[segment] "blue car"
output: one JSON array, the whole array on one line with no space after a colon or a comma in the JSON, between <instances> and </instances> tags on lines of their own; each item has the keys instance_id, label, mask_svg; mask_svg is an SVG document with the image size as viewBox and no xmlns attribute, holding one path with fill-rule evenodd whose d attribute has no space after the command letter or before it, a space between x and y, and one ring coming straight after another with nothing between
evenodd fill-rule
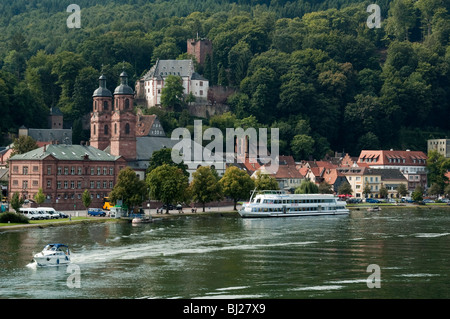
<instances>
[{"instance_id":1,"label":"blue car","mask_svg":"<svg viewBox=\"0 0 450 319\"><path fill-rule=\"evenodd\" d=\"M104 217L106 216L106 212L98 208L91 208L93 209L88 209L88 216L95 216Z\"/></svg>"},{"instance_id":2,"label":"blue car","mask_svg":"<svg viewBox=\"0 0 450 319\"><path fill-rule=\"evenodd\" d=\"M377 199L371 198L367 198L366 201L366 203L380 203L381 201Z\"/></svg>"}]
</instances>

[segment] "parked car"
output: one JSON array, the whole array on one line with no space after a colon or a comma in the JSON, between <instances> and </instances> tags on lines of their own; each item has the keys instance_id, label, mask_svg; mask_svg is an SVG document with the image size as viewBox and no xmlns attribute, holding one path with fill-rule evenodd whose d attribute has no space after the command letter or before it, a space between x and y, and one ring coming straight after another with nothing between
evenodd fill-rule
<instances>
[{"instance_id":1,"label":"parked car","mask_svg":"<svg viewBox=\"0 0 450 319\"><path fill-rule=\"evenodd\" d=\"M69 216L68 215L63 213L59 211L56 213L59 214L60 219L61 218L69 218Z\"/></svg>"},{"instance_id":2,"label":"parked car","mask_svg":"<svg viewBox=\"0 0 450 319\"><path fill-rule=\"evenodd\" d=\"M423 202L426 203L435 203L435 201L430 199L424 199Z\"/></svg>"},{"instance_id":3,"label":"parked car","mask_svg":"<svg viewBox=\"0 0 450 319\"><path fill-rule=\"evenodd\" d=\"M173 210L177 208L173 205L171 204L169 204L169 205L164 204L164 205L159 208L161 210L165 210L167 209L167 205L168 207L169 210Z\"/></svg>"},{"instance_id":4,"label":"parked car","mask_svg":"<svg viewBox=\"0 0 450 319\"><path fill-rule=\"evenodd\" d=\"M106 212L98 208L91 208L93 209L88 209L88 216L95 216L104 217L106 216Z\"/></svg>"},{"instance_id":5,"label":"parked car","mask_svg":"<svg viewBox=\"0 0 450 319\"><path fill-rule=\"evenodd\" d=\"M366 203L381 203L381 201L377 199L373 198L367 198L366 201Z\"/></svg>"}]
</instances>

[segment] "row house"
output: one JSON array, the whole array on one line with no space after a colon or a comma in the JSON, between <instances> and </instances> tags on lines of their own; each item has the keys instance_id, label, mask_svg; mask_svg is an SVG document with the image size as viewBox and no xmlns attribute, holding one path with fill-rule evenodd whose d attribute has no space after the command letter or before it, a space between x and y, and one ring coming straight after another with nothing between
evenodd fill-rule
<instances>
[{"instance_id":1,"label":"row house","mask_svg":"<svg viewBox=\"0 0 450 319\"><path fill-rule=\"evenodd\" d=\"M9 193L11 198L16 191L20 194L23 199L33 199L40 188L45 195L45 205L53 207L58 210L66 210L79 208L84 209L82 201L82 194L86 189L90 192L92 200L91 207L101 207L103 200L111 191L116 182L120 170L126 166L126 161L121 157L112 155L88 145L80 145L50 144L23 154L16 155L10 158Z\"/></svg>"},{"instance_id":2,"label":"row house","mask_svg":"<svg viewBox=\"0 0 450 319\"><path fill-rule=\"evenodd\" d=\"M408 182L404 175L397 169L374 169L362 166L363 167L344 167L338 168L339 172L346 177L353 190L352 195L356 198L379 198L381 188L384 187L387 189L389 198L400 198L398 191L400 184L404 184L407 188ZM367 187L370 193L365 193Z\"/></svg>"},{"instance_id":3,"label":"row house","mask_svg":"<svg viewBox=\"0 0 450 319\"><path fill-rule=\"evenodd\" d=\"M404 151L388 150L362 150L358 159L358 166L367 166L371 168L386 169L398 169L408 181L408 191L411 192L418 186L422 186L426 190L427 184L427 173L426 169L427 157L422 151L412 151L408 150Z\"/></svg>"}]
</instances>

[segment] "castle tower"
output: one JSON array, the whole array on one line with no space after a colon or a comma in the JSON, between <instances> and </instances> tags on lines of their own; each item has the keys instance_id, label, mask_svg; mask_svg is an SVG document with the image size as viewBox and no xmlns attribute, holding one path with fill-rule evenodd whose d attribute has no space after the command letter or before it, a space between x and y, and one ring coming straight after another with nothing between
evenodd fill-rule
<instances>
[{"instance_id":1,"label":"castle tower","mask_svg":"<svg viewBox=\"0 0 450 319\"><path fill-rule=\"evenodd\" d=\"M49 129L63 129L63 114L58 107L51 107L48 119Z\"/></svg>"},{"instance_id":2,"label":"castle tower","mask_svg":"<svg viewBox=\"0 0 450 319\"><path fill-rule=\"evenodd\" d=\"M194 56L199 65L203 65L205 61L207 55L208 55L212 56L213 50L212 43L210 40L204 39L188 39L187 42L187 53Z\"/></svg>"},{"instance_id":3,"label":"castle tower","mask_svg":"<svg viewBox=\"0 0 450 319\"><path fill-rule=\"evenodd\" d=\"M101 150L105 149L109 146L110 142L111 134L111 129L112 101L113 101L111 92L106 88L106 77L102 74L99 79L99 88L96 89L93 94L93 111L91 114L91 132L90 145Z\"/></svg>"},{"instance_id":4,"label":"castle tower","mask_svg":"<svg viewBox=\"0 0 450 319\"><path fill-rule=\"evenodd\" d=\"M136 147L136 116L133 111L134 93L133 89L128 84L128 76L126 72L122 72L120 76L121 80L121 84L114 90L114 109L111 120L111 133L110 154L117 156L122 156L127 160L135 160L137 156Z\"/></svg>"}]
</instances>

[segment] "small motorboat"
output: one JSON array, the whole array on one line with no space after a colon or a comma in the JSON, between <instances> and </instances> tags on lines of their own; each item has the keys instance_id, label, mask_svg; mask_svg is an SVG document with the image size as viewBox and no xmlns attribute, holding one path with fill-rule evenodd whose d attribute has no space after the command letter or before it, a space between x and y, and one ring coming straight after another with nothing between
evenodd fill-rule
<instances>
[{"instance_id":1,"label":"small motorboat","mask_svg":"<svg viewBox=\"0 0 450 319\"><path fill-rule=\"evenodd\" d=\"M381 208L378 206L374 206L376 207L371 207L367 209L369 213L370 212L381 211Z\"/></svg>"},{"instance_id":2,"label":"small motorboat","mask_svg":"<svg viewBox=\"0 0 450 319\"><path fill-rule=\"evenodd\" d=\"M60 265L69 264L71 260L70 259L70 251L68 246L64 244L47 244L44 248L40 253L34 255L33 259L37 264L39 266L56 266Z\"/></svg>"},{"instance_id":3,"label":"small motorboat","mask_svg":"<svg viewBox=\"0 0 450 319\"><path fill-rule=\"evenodd\" d=\"M133 218L131 222L135 225L137 224L148 223L154 222L153 221L151 216L137 216Z\"/></svg>"}]
</instances>

